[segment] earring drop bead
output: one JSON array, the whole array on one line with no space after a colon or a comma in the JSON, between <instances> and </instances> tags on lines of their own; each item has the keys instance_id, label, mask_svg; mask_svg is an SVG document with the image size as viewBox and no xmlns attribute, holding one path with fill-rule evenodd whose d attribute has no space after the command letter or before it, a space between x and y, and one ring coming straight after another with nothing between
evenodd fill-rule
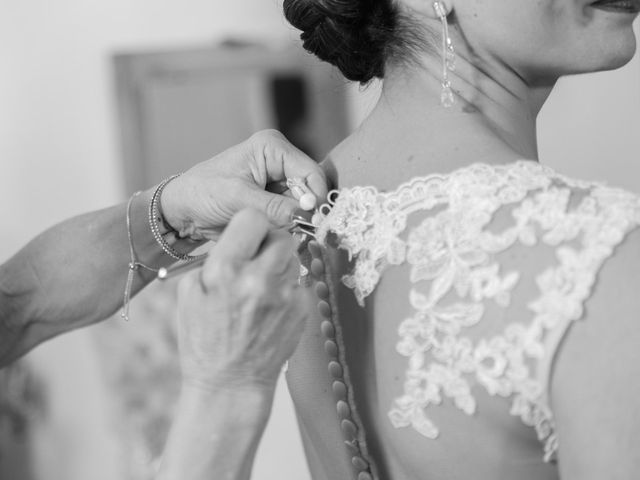
<instances>
[{"instance_id":1,"label":"earring drop bead","mask_svg":"<svg viewBox=\"0 0 640 480\"><path fill-rule=\"evenodd\" d=\"M450 84L444 84L441 92L441 96L440 100L443 107L448 108L454 105L455 101L452 89L451 90Z\"/></svg>"},{"instance_id":2,"label":"earring drop bead","mask_svg":"<svg viewBox=\"0 0 640 480\"><path fill-rule=\"evenodd\" d=\"M447 38L446 42L447 44L445 57L446 63L446 68L450 71L455 71L456 67L455 58L455 51L451 39Z\"/></svg>"},{"instance_id":3,"label":"earring drop bead","mask_svg":"<svg viewBox=\"0 0 640 480\"><path fill-rule=\"evenodd\" d=\"M434 10L440 19L442 26L442 61L443 63L442 78L441 105L447 109L454 105L455 99L448 76L449 71L454 71L456 67L455 62L455 51L449 33L446 9L440 1L434 1L433 6Z\"/></svg>"}]
</instances>

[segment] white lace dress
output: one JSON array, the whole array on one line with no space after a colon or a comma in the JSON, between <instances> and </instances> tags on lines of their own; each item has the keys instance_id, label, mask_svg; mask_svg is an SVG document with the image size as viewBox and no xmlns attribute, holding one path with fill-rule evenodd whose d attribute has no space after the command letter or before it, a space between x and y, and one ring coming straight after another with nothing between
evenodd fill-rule
<instances>
[{"instance_id":1,"label":"white lace dress","mask_svg":"<svg viewBox=\"0 0 640 480\"><path fill-rule=\"evenodd\" d=\"M474 164L451 173L416 178L385 194L371 187L355 187L334 191L314 219L319 243L328 245L326 252L315 255L328 267L314 269L320 300L316 317L310 321L305 338L291 363L289 377L314 478L457 478L453 470L439 469L437 442L445 442L448 459L474 468L474 462L498 478L527 478L529 468L533 478L555 478L552 461L562 441L556 434L548 392L556 353L571 323L580 319L601 267L624 237L640 223L640 200L636 195L603 185L569 179L534 161L520 161L506 165ZM510 450L528 466L507 468L501 454ZM424 476L419 470L417 456L403 458L404 445L424 454ZM464 442L495 441L500 447L465 447ZM460 455L468 451L483 452L478 459L457 457L450 452L457 449ZM347 253L349 263L337 261L337 249ZM346 288L352 291L359 308L345 296ZM347 386L343 401L339 395L337 383ZM539 441L537 457L533 454L531 437ZM341 287L332 270L340 270ZM393 432L410 430L415 434Z\"/></svg>"}]
</instances>

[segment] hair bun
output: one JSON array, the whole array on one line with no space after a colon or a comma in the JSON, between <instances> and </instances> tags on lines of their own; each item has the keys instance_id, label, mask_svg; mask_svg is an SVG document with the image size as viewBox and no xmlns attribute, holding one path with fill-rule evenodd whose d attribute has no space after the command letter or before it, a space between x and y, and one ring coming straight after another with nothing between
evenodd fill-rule
<instances>
[{"instance_id":1,"label":"hair bun","mask_svg":"<svg viewBox=\"0 0 640 480\"><path fill-rule=\"evenodd\" d=\"M301 36L304 48L311 53L339 68L345 77L353 81L366 82L375 77L382 77L384 73L385 51L387 43L393 32L394 14L388 0L284 0L283 7L286 19L295 27L302 31Z\"/></svg>"}]
</instances>

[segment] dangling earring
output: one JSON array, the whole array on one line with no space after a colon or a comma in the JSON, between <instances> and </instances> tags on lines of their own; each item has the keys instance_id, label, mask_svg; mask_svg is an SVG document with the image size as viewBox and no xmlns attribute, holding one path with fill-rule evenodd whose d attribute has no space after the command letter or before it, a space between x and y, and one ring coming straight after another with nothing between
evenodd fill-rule
<instances>
[{"instance_id":1,"label":"dangling earring","mask_svg":"<svg viewBox=\"0 0 640 480\"><path fill-rule=\"evenodd\" d=\"M443 33L442 36L442 46L443 66L442 81L441 104L443 107L448 108L452 106L455 102L455 100L449 79L448 72L455 70L455 53L452 41L449 34L447 18L447 14L441 2L435 1L433 5L435 11L441 21Z\"/></svg>"}]
</instances>

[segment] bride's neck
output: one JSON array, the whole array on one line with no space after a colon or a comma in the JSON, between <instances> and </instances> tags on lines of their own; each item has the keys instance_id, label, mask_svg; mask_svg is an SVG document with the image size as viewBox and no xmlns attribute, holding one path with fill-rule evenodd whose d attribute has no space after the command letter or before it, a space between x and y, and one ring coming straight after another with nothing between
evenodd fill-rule
<instances>
[{"instance_id":1,"label":"bride's neck","mask_svg":"<svg viewBox=\"0 0 640 480\"><path fill-rule=\"evenodd\" d=\"M417 160L420 166L406 164L397 166L407 172L417 170L414 175L425 174L430 170L447 171L473 162L504 163L521 158L537 160L536 129L536 116L551 90L552 85L533 89L513 72L487 67L484 71L459 56L457 60L456 71L450 73L450 80L456 95L455 105L447 109L440 105L441 81L438 75L442 70L437 58L425 59L422 65L391 68L387 71L380 99L372 112L353 137L352 146L361 158L368 159L368 168L376 168L376 163L389 165L389 161L400 162L404 159ZM359 167L354 164L352 168L364 168L362 161Z\"/></svg>"},{"instance_id":2,"label":"bride's neck","mask_svg":"<svg viewBox=\"0 0 640 480\"><path fill-rule=\"evenodd\" d=\"M408 121L429 127L445 141L452 141L457 135L442 131L443 127L451 129L463 138L469 134L478 141L483 141L482 136L488 137L484 141L500 141L519 155L530 158L537 158L536 135L536 116L550 90L534 90L527 86L521 78L503 68L499 73L494 70L483 71L459 55L456 62L456 70L448 74L456 100L452 107L446 108L439 103L442 87L440 60L432 57L423 60L423 65L411 68L407 67L390 68L384 86L380 104L381 109L391 116L405 116Z\"/></svg>"}]
</instances>

